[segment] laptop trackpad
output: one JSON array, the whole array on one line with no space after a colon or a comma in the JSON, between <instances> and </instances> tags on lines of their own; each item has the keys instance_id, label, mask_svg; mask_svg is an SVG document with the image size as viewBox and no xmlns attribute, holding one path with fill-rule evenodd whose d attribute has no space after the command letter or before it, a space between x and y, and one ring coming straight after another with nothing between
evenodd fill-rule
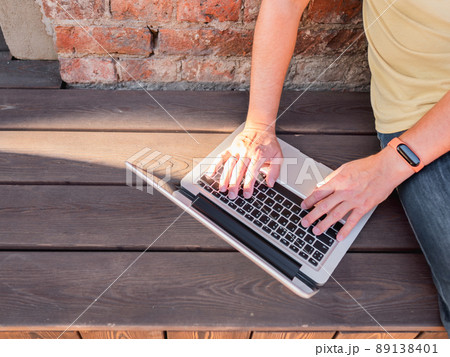
<instances>
[{"instance_id":1,"label":"laptop trackpad","mask_svg":"<svg viewBox=\"0 0 450 357\"><path fill-rule=\"evenodd\" d=\"M290 186L299 192L302 196L306 197L313 191L317 184L325 179L333 170L307 156L289 144L279 139L278 140L282 149L284 160L280 172L279 181Z\"/></svg>"}]
</instances>

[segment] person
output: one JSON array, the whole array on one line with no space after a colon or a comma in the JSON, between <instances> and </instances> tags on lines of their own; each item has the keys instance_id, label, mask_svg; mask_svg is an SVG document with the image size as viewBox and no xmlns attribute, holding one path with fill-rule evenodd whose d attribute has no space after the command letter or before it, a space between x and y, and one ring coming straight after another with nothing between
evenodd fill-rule
<instances>
[{"instance_id":1,"label":"person","mask_svg":"<svg viewBox=\"0 0 450 357\"><path fill-rule=\"evenodd\" d=\"M450 184L450 43L450 2L435 0L420 1L410 0L363 0L363 17L366 36L369 44L368 57L371 74L371 99L381 151L368 157L346 163L336 170L302 202L302 207L311 211L300 223L306 228L325 214L313 230L316 235L326 231L331 225L349 213L345 224L338 234L338 240L343 240L363 215L386 198L396 187L406 214L431 270L438 293L441 317L446 330L450 333ZM224 168L220 180L220 190L233 200L238 194L241 182L243 182L243 197L248 198L252 195L255 179L262 168L267 168L266 183L271 187L279 176L282 154L275 132L275 123L284 80L294 48L299 22L309 0L263 0L255 28L252 58L249 107L244 129L213 165L213 173L223 164ZM399 143L399 139L411 157L421 161L419 165L410 164L396 150Z\"/></svg>"}]
</instances>

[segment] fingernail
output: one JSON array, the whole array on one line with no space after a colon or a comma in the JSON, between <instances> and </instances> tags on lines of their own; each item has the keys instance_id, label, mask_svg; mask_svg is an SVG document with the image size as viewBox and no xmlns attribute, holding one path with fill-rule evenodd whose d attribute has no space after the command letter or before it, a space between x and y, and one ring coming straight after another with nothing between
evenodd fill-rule
<instances>
[{"instance_id":1,"label":"fingernail","mask_svg":"<svg viewBox=\"0 0 450 357\"><path fill-rule=\"evenodd\" d=\"M319 228L318 227L314 227L313 230L313 232L315 235L319 235L321 233Z\"/></svg>"},{"instance_id":2,"label":"fingernail","mask_svg":"<svg viewBox=\"0 0 450 357\"><path fill-rule=\"evenodd\" d=\"M340 241L341 241L345 238L344 237L342 234L338 234L337 236L337 240Z\"/></svg>"},{"instance_id":3,"label":"fingernail","mask_svg":"<svg viewBox=\"0 0 450 357\"><path fill-rule=\"evenodd\" d=\"M269 187L273 187L274 183L274 182L273 178L269 178L268 183Z\"/></svg>"},{"instance_id":4,"label":"fingernail","mask_svg":"<svg viewBox=\"0 0 450 357\"><path fill-rule=\"evenodd\" d=\"M244 191L243 195L245 199L246 198L247 199L251 197L251 193L248 191Z\"/></svg>"},{"instance_id":5,"label":"fingernail","mask_svg":"<svg viewBox=\"0 0 450 357\"><path fill-rule=\"evenodd\" d=\"M236 198L236 196L234 192L229 192L228 196L230 200L231 198L232 200Z\"/></svg>"},{"instance_id":6,"label":"fingernail","mask_svg":"<svg viewBox=\"0 0 450 357\"><path fill-rule=\"evenodd\" d=\"M307 227L309 226L309 222L307 220L303 219L301 222L302 226L306 228Z\"/></svg>"},{"instance_id":7,"label":"fingernail","mask_svg":"<svg viewBox=\"0 0 450 357\"><path fill-rule=\"evenodd\" d=\"M220 192L225 192L227 189L225 185L224 185L219 188Z\"/></svg>"},{"instance_id":8,"label":"fingernail","mask_svg":"<svg viewBox=\"0 0 450 357\"><path fill-rule=\"evenodd\" d=\"M301 204L301 208L304 209L306 209L306 205L304 204L304 200Z\"/></svg>"}]
</instances>

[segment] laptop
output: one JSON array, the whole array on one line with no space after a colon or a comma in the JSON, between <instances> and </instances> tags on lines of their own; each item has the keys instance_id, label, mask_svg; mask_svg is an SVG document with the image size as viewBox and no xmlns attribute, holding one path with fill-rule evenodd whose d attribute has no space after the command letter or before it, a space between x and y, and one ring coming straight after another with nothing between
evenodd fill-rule
<instances>
[{"instance_id":1,"label":"laptop","mask_svg":"<svg viewBox=\"0 0 450 357\"><path fill-rule=\"evenodd\" d=\"M243 123L205 158L200 161L188 174L183 177L179 185L171 184L166 175L175 164L168 155L158 158L159 152L149 152L140 157L135 156L126 162L127 170L158 191L233 247L300 297L309 298L316 294L329 278L375 209L368 212L341 243L336 240L337 233L345 222L345 217L319 236L313 234L312 229L317 222L305 230L300 223L309 210L301 210L300 204L332 170L304 154L294 147L278 138L284 157L279 177L272 189L264 184L264 172L260 173L255 183L254 193L250 199L244 199L241 191L236 199L230 200L225 193L218 192L221 169L211 178L206 172L215 158L231 144L236 135L243 130ZM165 179L155 174L156 169L165 173Z\"/></svg>"}]
</instances>

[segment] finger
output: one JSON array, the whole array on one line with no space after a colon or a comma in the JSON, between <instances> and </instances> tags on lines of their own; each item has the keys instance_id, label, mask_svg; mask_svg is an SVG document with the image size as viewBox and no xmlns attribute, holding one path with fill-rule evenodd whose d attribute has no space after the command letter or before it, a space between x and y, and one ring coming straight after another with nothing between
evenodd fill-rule
<instances>
[{"instance_id":1,"label":"finger","mask_svg":"<svg viewBox=\"0 0 450 357\"><path fill-rule=\"evenodd\" d=\"M328 213L340 203L342 202L342 196L338 193L334 192L322 200L318 203L316 205L301 221L302 227L308 227L322 216Z\"/></svg>"},{"instance_id":2,"label":"finger","mask_svg":"<svg viewBox=\"0 0 450 357\"><path fill-rule=\"evenodd\" d=\"M322 200L334 192L334 188L331 181L317 188L301 203L301 208L304 209L309 209L315 205L318 202Z\"/></svg>"},{"instance_id":3,"label":"finger","mask_svg":"<svg viewBox=\"0 0 450 357\"><path fill-rule=\"evenodd\" d=\"M228 196L230 199L234 199L237 197L241 182L245 174L248 165L250 160L247 158L241 158L237 163L233 171L229 182L228 191Z\"/></svg>"},{"instance_id":4,"label":"finger","mask_svg":"<svg viewBox=\"0 0 450 357\"><path fill-rule=\"evenodd\" d=\"M268 175L269 167L270 167L270 163L267 161L265 162L264 162L260 169L261 174L262 173L266 176Z\"/></svg>"},{"instance_id":5,"label":"finger","mask_svg":"<svg viewBox=\"0 0 450 357\"><path fill-rule=\"evenodd\" d=\"M358 208L355 208L350 215L346 221L344 225L338 233L337 238L338 242L344 240L366 212Z\"/></svg>"},{"instance_id":6,"label":"finger","mask_svg":"<svg viewBox=\"0 0 450 357\"><path fill-rule=\"evenodd\" d=\"M283 159L282 157L276 157L270 160L270 164L267 172L266 179L267 185L272 188L274 184L280 174L281 166Z\"/></svg>"},{"instance_id":7,"label":"finger","mask_svg":"<svg viewBox=\"0 0 450 357\"><path fill-rule=\"evenodd\" d=\"M235 156L230 154L230 155L228 159L224 164L223 166L223 170L219 181L219 189L221 192L225 192L228 188L229 182L232 175L232 173L236 164L238 160Z\"/></svg>"},{"instance_id":8,"label":"finger","mask_svg":"<svg viewBox=\"0 0 450 357\"><path fill-rule=\"evenodd\" d=\"M249 165L246 171L245 176L243 190L243 194L245 198L249 198L252 196L253 192L254 184L259 173L261 167L265 160L265 158L257 157L256 157L251 160Z\"/></svg>"},{"instance_id":9,"label":"finger","mask_svg":"<svg viewBox=\"0 0 450 357\"><path fill-rule=\"evenodd\" d=\"M341 202L327 214L325 219L321 220L319 224L314 227L313 232L315 235L319 235L326 231L335 223L344 217L353 207L350 203L346 202Z\"/></svg>"},{"instance_id":10,"label":"finger","mask_svg":"<svg viewBox=\"0 0 450 357\"><path fill-rule=\"evenodd\" d=\"M218 156L220 157L215 158L211 164L207 169L205 173L209 176L212 177L228 159L231 155L231 154L227 149Z\"/></svg>"}]
</instances>

